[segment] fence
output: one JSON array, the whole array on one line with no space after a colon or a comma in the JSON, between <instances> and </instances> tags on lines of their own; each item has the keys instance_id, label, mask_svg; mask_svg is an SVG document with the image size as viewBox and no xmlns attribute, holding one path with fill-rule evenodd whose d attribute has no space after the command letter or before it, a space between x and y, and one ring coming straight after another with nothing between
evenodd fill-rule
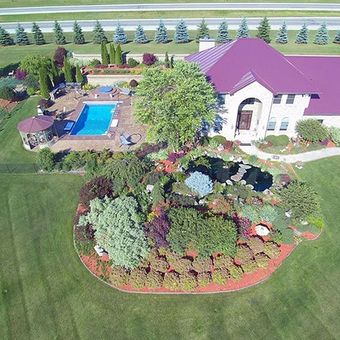
<instances>
[{"instance_id":1,"label":"fence","mask_svg":"<svg viewBox=\"0 0 340 340\"><path fill-rule=\"evenodd\" d=\"M36 173L40 170L39 169L38 165L34 163L16 164L9 163L7 164L0 164L0 174L3 173L16 173L20 174L29 173Z\"/></svg>"}]
</instances>

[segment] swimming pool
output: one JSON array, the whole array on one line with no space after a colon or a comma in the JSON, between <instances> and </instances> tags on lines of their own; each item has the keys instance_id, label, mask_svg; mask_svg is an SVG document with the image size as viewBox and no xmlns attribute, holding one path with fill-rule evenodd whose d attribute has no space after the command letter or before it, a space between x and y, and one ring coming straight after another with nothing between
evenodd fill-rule
<instances>
[{"instance_id":1,"label":"swimming pool","mask_svg":"<svg viewBox=\"0 0 340 340\"><path fill-rule=\"evenodd\" d=\"M112 119L115 115L117 103L90 103L86 102L70 134L73 135L103 135L107 133Z\"/></svg>"}]
</instances>

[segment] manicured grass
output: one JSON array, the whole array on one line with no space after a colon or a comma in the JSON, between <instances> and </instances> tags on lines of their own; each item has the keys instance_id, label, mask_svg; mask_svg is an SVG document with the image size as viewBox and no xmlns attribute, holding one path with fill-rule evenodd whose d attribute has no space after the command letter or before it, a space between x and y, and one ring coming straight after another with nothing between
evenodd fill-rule
<instances>
[{"instance_id":1,"label":"manicured grass","mask_svg":"<svg viewBox=\"0 0 340 340\"><path fill-rule=\"evenodd\" d=\"M0 249L0 339L7 339L165 339L323 339L333 339L339 336L340 294L338 284L340 277L339 227L340 213L337 190L340 186L340 156L307 164L297 175L311 182L322 197L322 208L325 214L327 226L319 240L311 242L304 241L269 280L258 286L234 293L193 296L142 295L121 293L106 286L90 275L77 258L72 241L72 221L77 203L77 193L83 181L81 177L70 175L0 175L0 224L1 228ZM14 123L8 122L6 135L0 135L1 152L10 147L10 143L3 143L1 139L15 137ZM20 148L19 141L13 140L14 148ZM35 104L29 100L25 107Z\"/></svg>"}]
</instances>

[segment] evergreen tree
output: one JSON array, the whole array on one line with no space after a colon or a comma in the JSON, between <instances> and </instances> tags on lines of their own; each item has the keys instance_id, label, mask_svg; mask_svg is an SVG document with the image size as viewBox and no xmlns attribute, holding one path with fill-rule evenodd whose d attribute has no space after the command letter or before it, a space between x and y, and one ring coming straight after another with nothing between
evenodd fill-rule
<instances>
[{"instance_id":1,"label":"evergreen tree","mask_svg":"<svg viewBox=\"0 0 340 340\"><path fill-rule=\"evenodd\" d=\"M81 28L79 24L75 20L73 27L73 34L74 32L73 40L75 44L84 44L85 42L85 38Z\"/></svg>"},{"instance_id":2,"label":"evergreen tree","mask_svg":"<svg viewBox=\"0 0 340 340\"><path fill-rule=\"evenodd\" d=\"M76 82L78 83L82 83L83 81L83 76L79 65L77 63L76 68Z\"/></svg>"},{"instance_id":3,"label":"evergreen tree","mask_svg":"<svg viewBox=\"0 0 340 340\"><path fill-rule=\"evenodd\" d=\"M103 42L101 44L101 60L103 65L108 65L110 61L110 59L109 54L107 50L106 44L107 43Z\"/></svg>"},{"instance_id":4,"label":"evergreen tree","mask_svg":"<svg viewBox=\"0 0 340 340\"><path fill-rule=\"evenodd\" d=\"M168 40L168 35L167 30L162 20L161 20L158 27L156 31L155 38L156 39L154 39L156 43L167 43L169 39Z\"/></svg>"},{"instance_id":5,"label":"evergreen tree","mask_svg":"<svg viewBox=\"0 0 340 340\"><path fill-rule=\"evenodd\" d=\"M208 38L210 37L209 33L209 29L204 19L203 19L201 23L198 25L196 38L196 42L200 42L198 41L203 38Z\"/></svg>"},{"instance_id":6,"label":"evergreen tree","mask_svg":"<svg viewBox=\"0 0 340 340\"><path fill-rule=\"evenodd\" d=\"M106 38L105 33L101 25L97 19L95 26L93 30L93 43L96 44L101 44L102 42L107 43L108 41L107 36Z\"/></svg>"},{"instance_id":7,"label":"evergreen tree","mask_svg":"<svg viewBox=\"0 0 340 340\"><path fill-rule=\"evenodd\" d=\"M142 26L140 25L138 25L136 29L135 36L135 40L134 40L136 43L143 44L148 42L148 39Z\"/></svg>"},{"instance_id":8,"label":"evergreen tree","mask_svg":"<svg viewBox=\"0 0 340 340\"><path fill-rule=\"evenodd\" d=\"M115 64L115 57L116 51L114 45L115 44L110 44L110 51L109 55L110 59L110 64Z\"/></svg>"},{"instance_id":9,"label":"evergreen tree","mask_svg":"<svg viewBox=\"0 0 340 340\"><path fill-rule=\"evenodd\" d=\"M165 61L164 59L165 66L166 68L170 68L170 61L169 56L167 51L165 54Z\"/></svg>"},{"instance_id":10,"label":"evergreen tree","mask_svg":"<svg viewBox=\"0 0 340 340\"><path fill-rule=\"evenodd\" d=\"M47 99L50 96L49 93L51 86L50 79L47 73L47 71L45 67L41 67L39 71L39 79L40 93L42 97Z\"/></svg>"},{"instance_id":11,"label":"evergreen tree","mask_svg":"<svg viewBox=\"0 0 340 340\"><path fill-rule=\"evenodd\" d=\"M237 39L240 38L248 38L249 36L249 30L246 18L243 18L239 27L237 34Z\"/></svg>"},{"instance_id":12,"label":"evergreen tree","mask_svg":"<svg viewBox=\"0 0 340 340\"><path fill-rule=\"evenodd\" d=\"M59 70L56 65L55 61L52 58L50 62L51 68L49 74L53 87L54 86L58 83L59 79Z\"/></svg>"},{"instance_id":13,"label":"evergreen tree","mask_svg":"<svg viewBox=\"0 0 340 340\"><path fill-rule=\"evenodd\" d=\"M54 29L53 29L55 36L55 43L58 45L65 45L66 43L66 39L64 35L63 31L60 25L56 20L54 23Z\"/></svg>"},{"instance_id":14,"label":"evergreen tree","mask_svg":"<svg viewBox=\"0 0 340 340\"><path fill-rule=\"evenodd\" d=\"M45 44L45 40L42 32L39 26L34 22L32 28L33 37L36 45L41 45Z\"/></svg>"},{"instance_id":15,"label":"evergreen tree","mask_svg":"<svg viewBox=\"0 0 340 340\"><path fill-rule=\"evenodd\" d=\"M127 41L127 37L125 32L122 26L121 26L119 22L118 24L115 31L114 38L115 39L113 39L116 44L125 44Z\"/></svg>"},{"instance_id":16,"label":"evergreen tree","mask_svg":"<svg viewBox=\"0 0 340 340\"><path fill-rule=\"evenodd\" d=\"M217 41L221 43L227 42L231 40L229 36L228 26L226 21L223 21L220 25L218 29Z\"/></svg>"},{"instance_id":17,"label":"evergreen tree","mask_svg":"<svg viewBox=\"0 0 340 340\"><path fill-rule=\"evenodd\" d=\"M287 26L285 22L284 22L282 26L280 28L276 37L276 42L280 44L287 44L288 42L288 35Z\"/></svg>"},{"instance_id":18,"label":"evergreen tree","mask_svg":"<svg viewBox=\"0 0 340 340\"><path fill-rule=\"evenodd\" d=\"M257 37L263 40L267 43L269 43L271 42L270 33L270 28L271 28L267 17L264 17L261 21L259 26L258 29Z\"/></svg>"},{"instance_id":19,"label":"evergreen tree","mask_svg":"<svg viewBox=\"0 0 340 340\"><path fill-rule=\"evenodd\" d=\"M122 54L122 52L120 44L118 44L115 51L115 64L118 65L122 65L123 61Z\"/></svg>"},{"instance_id":20,"label":"evergreen tree","mask_svg":"<svg viewBox=\"0 0 340 340\"><path fill-rule=\"evenodd\" d=\"M174 62L175 64L174 59L174 55L172 55L170 59L170 68L174 68Z\"/></svg>"},{"instance_id":21,"label":"evergreen tree","mask_svg":"<svg viewBox=\"0 0 340 340\"><path fill-rule=\"evenodd\" d=\"M15 41L17 45L29 45L29 40L27 34L24 29L19 23L17 26L16 32L16 36Z\"/></svg>"},{"instance_id":22,"label":"evergreen tree","mask_svg":"<svg viewBox=\"0 0 340 340\"><path fill-rule=\"evenodd\" d=\"M177 43L185 43L189 42L189 35L187 27L184 21L185 20L180 20L178 24L176 25L176 29L174 35L174 41Z\"/></svg>"},{"instance_id":23,"label":"evergreen tree","mask_svg":"<svg viewBox=\"0 0 340 340\"><path fill-rule=\"evenodd\" d=\"M0 26L0 46L9 46L14 44L14 42L12 38L8 32Z\"/></svg>"},{"instance_id":24,"label":"evergreen tree","mask_svg":"<svg viewBox=\"0 0 340 340\"><path fill-rule=\"evenodd\" d=\"M340 44L340 30L338 31L337 32L333 41L333 43Z\"/></svg>"},{"instance_id":25,"label":"evergreen tree","mask_svg":"<svg viewBox=\"0 0 340 340\"><path fill-rule=\"evenodd\" d=\"M71 83L73 82L73 78L72 69L71 65L68 59L66 57L64 61L64 66L63 68L65 80L67 83Z\"/></svg>"},{"instance_id":26,"label":"evergreen tree","mask_svg":"<svg viewBox=\"0 0 340 340\"><path fill-rule=\"evenodd\" d=\"M298 33L296 38L295 43L300 44L307 44L308 42L308 29L306 24L303 24L303 25L299 32Z\"/></svg>"},{"instance_id":27,"label":"evergreen tree","mask_svg":"<svg viewBox=\"0 0 340 340\"><path fill-rule=\"evenodd\" d=\"M321 45L325 45L329 43L329 37L328 30L326 24L327 23L323 23L318 30L315 37L314 43L317 44Z\"/></svg>"}]
</instances>

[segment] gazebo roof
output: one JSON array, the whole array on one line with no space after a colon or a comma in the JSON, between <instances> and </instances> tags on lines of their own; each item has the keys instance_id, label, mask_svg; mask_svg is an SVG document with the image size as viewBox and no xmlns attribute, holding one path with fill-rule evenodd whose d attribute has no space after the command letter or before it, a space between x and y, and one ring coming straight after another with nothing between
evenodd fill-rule
<instances>
[{"instance_id":1,"label":"gazebo roof","mask_svg":"<svg viewBox=\"0 0 340 340\"><path fill-rule=\"evenodd\" d=\"M35 133L40 131L44 131L52 126L54 122L54 118L49 116L42 116L38 115L36 116L30 117L22 121L17 125L17 129L21 132L28 133Z\"/></svg>"}]
</instances>

